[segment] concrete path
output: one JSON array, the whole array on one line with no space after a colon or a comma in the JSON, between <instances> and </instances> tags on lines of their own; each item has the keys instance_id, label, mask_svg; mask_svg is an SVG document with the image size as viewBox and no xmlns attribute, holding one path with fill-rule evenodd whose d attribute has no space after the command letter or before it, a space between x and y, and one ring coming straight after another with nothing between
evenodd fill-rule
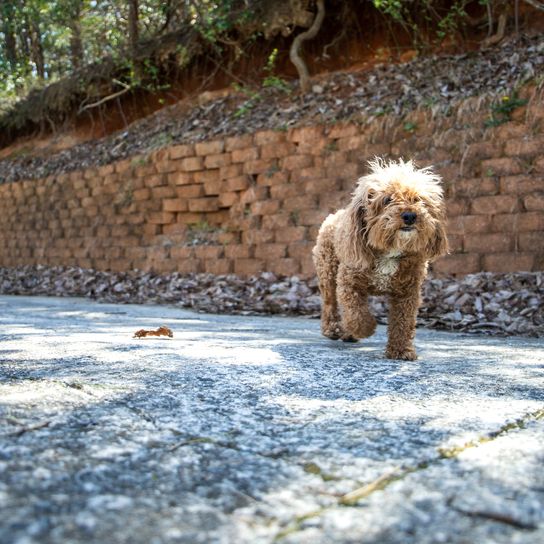
<instances>
[{"instance_id":1,"label":"concrete path","mask_svg":"<svg viewBox=\"0 0 544 544\"><path fill-rule=\"evenodd\" d=\"M483 338L418 329L419 361L411 363L384 359L385 329L360 344L343 344L321 338L317 319L214 316L161 307L100 304L78 299L0 297L0 540L1 544L96 543L291 543L544 543L544 346L542 340ZM165 324L175 332L172 339L132 339L135 330Z\"/></svg>"}]
</instances>

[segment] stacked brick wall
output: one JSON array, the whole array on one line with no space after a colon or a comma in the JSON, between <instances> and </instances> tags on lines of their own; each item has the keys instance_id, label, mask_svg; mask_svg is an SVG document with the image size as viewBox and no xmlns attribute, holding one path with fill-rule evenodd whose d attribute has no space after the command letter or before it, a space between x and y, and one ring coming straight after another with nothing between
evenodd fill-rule
<instances>
[{"instance_id":1,"label":"stacked brick wall","mask_svg":"<svg viewBox=\"0 0 544 544\"><path fill-rule=\"evenodd\" d=\"M530 104L515 111L511 121L485 129L490 109L476 100L468 100L446 117L424 109L402 119L393 116L373 118L362 124L346 122L248 134L192 144L174 146L113 164L60 175L0 185L0 266L8 267L29 264L60 265L120 271L134 268L163 272L202 272L250 275L263 271L308 277L314 274L310 253L323 217L347 202L357 177L365 172L365 162L376 155L415 157L422 164L435 164L445 181L452 254L436 262L433 269L440 273L465 274L480 271L541 270L544 266L544 107L535 90L525 89Z\"/></svg>"}]
</instances>

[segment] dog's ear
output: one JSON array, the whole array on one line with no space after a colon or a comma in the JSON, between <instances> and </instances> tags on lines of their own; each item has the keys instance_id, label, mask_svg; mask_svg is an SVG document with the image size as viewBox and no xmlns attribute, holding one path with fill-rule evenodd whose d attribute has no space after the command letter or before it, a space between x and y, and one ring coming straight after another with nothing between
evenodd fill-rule
<instances>
[{"instance_id":1,"label":"dog's ear","mask_svg":"<svg viewBox=\"0 0 544 544\"><path fill-rule=\"evenodd\" d=\"M437 207L433 214L435 217L435 231L434 236L430 239L426 249L429 261L433 261L440 257L449 253L449 246L445 227L446 221L445 212L443 202Z\"/></svg>"},{"instance_id":2,"label":"dog's ear","mask_svg":"<svg viewBox=\"0 0 544 544\"><path fill-rule=\"evenodd\" d=\"M371 258L371 254L367 244L366 214L368 201L360 197L354 197L345 210L345 220L339 224L337 234L337 249L341 252L340 259L349 264L364 268Z\"/></svg>"}]
</instances>

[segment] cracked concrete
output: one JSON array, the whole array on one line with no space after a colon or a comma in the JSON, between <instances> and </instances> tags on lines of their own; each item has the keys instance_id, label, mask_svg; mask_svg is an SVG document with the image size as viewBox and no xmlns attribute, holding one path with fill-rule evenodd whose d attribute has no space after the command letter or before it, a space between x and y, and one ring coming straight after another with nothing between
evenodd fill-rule
<instances>
[{"instance_id":1,"label":"cracked concrete","mask_svg":"<svg viewBox=\"0 0 544 544\"><path fill-rule=\"evenodd\" d=\"M413 363L384 359L385 329L363 343L348 345L321 338L318 321L301 318L214 316L165 307L100 304L84 300L0 296L0 542L12 544L97 542L126 543L393 543L476 542L533 543L544 541L544 345L540 339L500 339L418 330L416 341L421 359ZM135 330L163 325L172 328L175 338L132 339Z\"/></svg>"}]
</instances>

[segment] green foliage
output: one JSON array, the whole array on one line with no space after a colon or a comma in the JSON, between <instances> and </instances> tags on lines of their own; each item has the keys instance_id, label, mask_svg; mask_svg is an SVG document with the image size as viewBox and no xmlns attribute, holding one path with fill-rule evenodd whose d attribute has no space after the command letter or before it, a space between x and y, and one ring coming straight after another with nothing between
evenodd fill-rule
<instances>
[{"instance_id":1,"label":"green foliage","mask_svg":"<svg viewBox=\"0 0 544 544\"><path fill-rule=\"evenodd\" d=\"M519 107L523 106L528 103L526 99L520 99L516 91L509 95L502 96L500 100L491 105L491 117L483 123L487 127L495 127L510 121L512 112Z\"/></svg>"},{"instance_id":2,"label":"green foliage","mask_svg":"<svg viewBox=\"0 0 544 544\"><path fill-rule=\"evenodd\" d=\"M268 88L273 88L286 93L289 94L291 93L291 89L288 83L283 79L274 74L277 58L278 53L278 49L274 48L272 52L269 56L264 70L267 74L263 81L263 87Z\"/></svg>"}]
</instances>

